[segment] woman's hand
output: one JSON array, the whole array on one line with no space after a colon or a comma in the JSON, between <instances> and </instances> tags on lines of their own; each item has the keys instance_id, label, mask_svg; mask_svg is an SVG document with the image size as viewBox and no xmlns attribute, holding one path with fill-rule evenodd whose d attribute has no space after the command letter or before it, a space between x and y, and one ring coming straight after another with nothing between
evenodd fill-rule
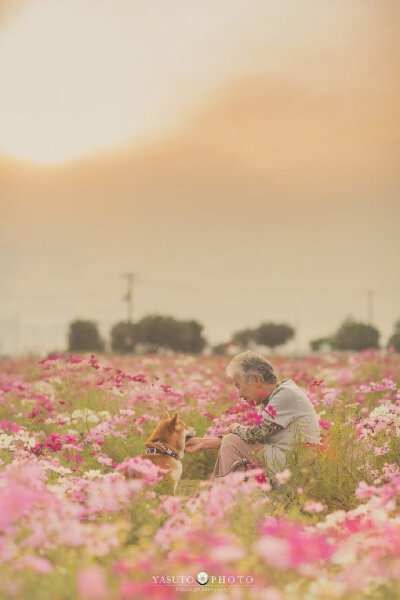
<instances>
[{"instance_id":1,"label":"woman's hand","mask_svg":"<svg viewBox=\"0 0 400 600\"><path fill-rule=\"evenodd\" d=\"M231 423L228 428L224 432L223 430L223 435L226 435L230 433L233 433L238 425L240 425L241 424L234 422L236 423Z\"/></svg>"},{"instance_id":2,"label":"woman's hand","mask_svg":"<svg viewBox=\"0 0 400 600\"><path fill-rule=\"evenodd\" d=\"M223 433L234 433L235 430L238 425L240 425L239 423L235 422L230 424L228 430L225 430L227 431Z\"/></svg>"},{"instance_id":3,"label":"woman's hand","mask_svg":"<svg viewBox=\"0 0 400 600\"><path fill-rule=\"evenodd\" d=\"M193 437L188 439L185 445L184 451L188 453L194 453L202 449L203 449L203 438L195 437Z\"/></svg>"}]
</instances>

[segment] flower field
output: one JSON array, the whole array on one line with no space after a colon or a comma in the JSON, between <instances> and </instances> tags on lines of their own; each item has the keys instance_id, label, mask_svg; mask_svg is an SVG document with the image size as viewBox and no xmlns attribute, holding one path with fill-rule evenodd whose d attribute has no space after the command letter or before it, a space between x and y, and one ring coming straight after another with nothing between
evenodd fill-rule
<instances>
[{"instance_id":1,"label":"flower field","mask_svg":"<svg viewBox=\"0 0 400 600\"><path fill-rule=\"evenodd\" d=\"M394 599L400 597L400 365L397 353L365 351L359 354L328 354L301 358L269 357L280 379L290 377L306 391L320 418L321 444L296 447L289 455L286 469L268 481L261 464L254 464L250 472L236 471L212 484L209 479L218 453L214 450L185 455L176 497L165 494L161 472L149 461L139 458L146 440L166 410L179 411L179 416L201 436L219 434L232 422L257 423L254 407L242 401L224 370L228 359L221 356L105 356L64 354L0 361L0 597L31 600L142 599L170 600L196 597L196 592L207 592L208 600L259 600ZM200 586L195 577L202 572L208 573L208 583Z\"/></svg>"}]
</instances>

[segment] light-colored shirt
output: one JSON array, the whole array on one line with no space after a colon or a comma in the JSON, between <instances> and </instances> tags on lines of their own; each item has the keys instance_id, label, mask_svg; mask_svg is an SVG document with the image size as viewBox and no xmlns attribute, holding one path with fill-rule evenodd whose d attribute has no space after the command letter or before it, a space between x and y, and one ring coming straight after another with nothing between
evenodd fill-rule
<instances>
[{"instance_id":1,"label":"light-colored shirt","mask_svg":"<svg viewBox=\"0 0 400 600\"><path fill-rule=\"evenodd\" d=\"M272 474L279 471L284 467L286 460L286 453L293 443L303 442L320 443L320 428L317 415L313 405L304 390L291 379L287 378L281 381L269 396L267 402L259 405L257 412L265 418L283 427L271 434L264 448L263 455L267 470ZM272 414L268 412L267 408L273 409Z\"/></svg>"}]
</instances>

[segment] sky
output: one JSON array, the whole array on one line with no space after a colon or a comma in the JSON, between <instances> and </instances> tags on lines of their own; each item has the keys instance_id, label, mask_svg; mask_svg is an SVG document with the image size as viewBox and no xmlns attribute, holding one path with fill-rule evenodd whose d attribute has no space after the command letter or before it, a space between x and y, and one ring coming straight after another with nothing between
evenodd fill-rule
<instances>
[{"instance_id":1,"label":"sky","mask_svg":"<svg viewBox=\"0 0 400 600\"><path fill-rule=\"evenodd\" d=\"M202 322L209 343L226 342L234 331L266 321L287 322L298 330L288 349L307 350L309 339L333 333L346 316L368 321L368 291L373 292L372 319L386 341L400 315L400 201L400 8L395 0L319 0L195 0L1 0L0 17L0 355L65 348L68 323L76 318L95 319L104 338L114 323L126 318L125 273L134 272L134 320L154 312Z\"/></svg>"}]
</instances>

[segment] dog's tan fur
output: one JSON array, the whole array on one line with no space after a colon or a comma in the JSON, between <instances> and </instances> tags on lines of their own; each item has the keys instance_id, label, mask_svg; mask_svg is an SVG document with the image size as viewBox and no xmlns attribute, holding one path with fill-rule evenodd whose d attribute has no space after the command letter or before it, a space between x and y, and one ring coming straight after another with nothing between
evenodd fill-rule
<instances>
[{"instance_id":1,"label":"dog's tan fur","mask_svg":"<svg viewBox=\"0 0 400 600\"><path fill-rule=\"evenodd\" d=\"M163 440L164 444L176 452L181 460L184 455L185 439L195 436L196 432L193 428L187 427L183 420L178 417L178 410L171 418L167 410L163 415L162 419L153 432L148 438L145 443L145 448L160 448L153 441L157 439ZM157 454L150 454L142 453L141 457L152 461L156 465L169 471L164 474L164 479L168 477L173 480L173 496L175 494L178 483L182 473L182 462L169 455Z\"/></svg>"}]
</instances>

